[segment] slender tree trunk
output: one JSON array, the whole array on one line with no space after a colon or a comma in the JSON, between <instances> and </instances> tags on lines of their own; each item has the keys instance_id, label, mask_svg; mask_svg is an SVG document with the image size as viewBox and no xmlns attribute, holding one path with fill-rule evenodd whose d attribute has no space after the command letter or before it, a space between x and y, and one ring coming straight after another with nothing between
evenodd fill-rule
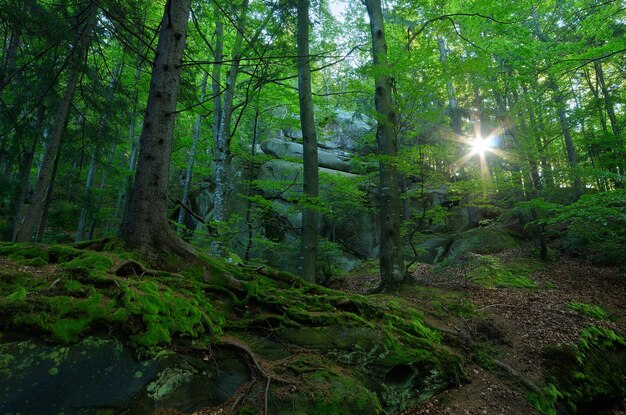
<instances>
[{"instance_id":1,"label":"slender tree trunk","mask_svg":"<svg viewBox=\"0 0 626 415\"><path fill-rule=\"evenodd\" d=\"M218 233L222 225L228 221L228 201L230 189L230 166L232 158L231 149L231 125L236 83L239 72L242 53L243 36L248 9L249 0L243 0L241 13L237 22L237 34L234 45L230 68L227 74L218 134L214 138L214 162L215 174L214 213L213 218L217 225ZM223 253L223 242L219 236L212 241L210 250L213 255L220 257Z\"/></svg>"},{"instance_id":2,"label":"slender tree trunk","mask_svg":"<svg viewBox=\"0 0 626 415\"><path fill-rule=\"evenodd\" d=\"M11 77L12 73L15 69L16 64L17 52L21 39L20 32L15 32L10 35L9 40L8 46L4 52L3 57L2 65L0 69L0 93L10 82Z\"/></svg>"},{"instance_id":3,"label":"slender tree trunk","mask_svg":"<svg viewBox=\"0 0 626 415\"><path fill-rule=\"evenodd\" d=\"M380 201L380 265L381 279L380 290L397 285L404 281L407 276L401 249L401 237L400 233L401 217L399 189L397 166L397 138L395 132L397 116L393 109L392 96L392 77L388 74L387 51L382 10L380 0L366 0L365 3L370 21L374 65L378 67L375 79L375 105L379 118L376 136L377 138L380 161L379 195Z\"/></svg>"},{"instance_id":4,"label":"slender tree trunk","mask_svg":"<svg viewBox=\"0 0 626 415\"><path fill-rule=\"evenodd\" d=\"M459 136L462 134L460 113L457 106L457 101L455 95L454 87L448 71L447 58L447 50L444 37L438 37L438 43L440 55L440 60L443 64L447 79L446 82L446 86L448 94L448 105L450 113L450 126L453 132Z\"/></svg>"},{"instance_id":5,"label":"slender tree trunk","mask_svg":"<svg viewBox=\"0 0 626 415\"><path fill-rule=\"evenodd\" d=\"M85 188L83 206L80 212L75 239L77 242L85 239L85 230L88 219L88 216L93 207L92 198L92 186L96 174L97 164L97 152L94 152L89 165L85 184Z\"/></svg>"},{"instance_id":6,"label":"slender tree trunk","mask_svg":"<svg viewBox=\"0 0 626 415\"><path fill-rule=\"evenodd\" d=\"M621 140L621 136L618 122L617 117L615 113L613 102L610 95L604 79L604 72L600 61L594 62L594 66L599 84L602 91L604 102L605 109L609 118L611 126L612 131L615 137L620 145L624 146L624 144Z\"/></svg>"},{"instance_id":7,"label":"slender tree trunk","mask_svg":"<svg viewBox=\"0 0 626 415\"><path fill-rule=\"evenodd\" d=\"M549 164L545 155L545 151L541 131L545 131L543 121L543 117L540 106L535 103L535 101L532 101L533 105L528 108L529 119L535 140L535 144L541 167L542 186L544 185L548 188L554 188L554 181L550 165ZM522 89L525 95L529 94L527 86L522 84ZM534 108L539 108L538 119L535 116Z\"/></svg>"},{"instance_id":8,"label":"slender tree trunk","mask_svg":"<svg viewBox=\"0 0 626 415\"><path fill-rule=\"evenodd\" d=\"M566 113L566 101L558 84L551 74L548 74L547 86L552 90L559 120L565 144L567 157L570 169L570 174L573 184L575 193L578 198L584 191L584 185L578 171L577 160L577 156L572 137L570 123ZM533 5L531 15L534 27L533 27L536 37L542 42L547 43L551 43L550 39L542 30L539 23L534 6Z\"/></svg>"},{"instance_id":9,"label":"slender tree trunk","mask_svg":"<svg viewBox=\"0 0 626 415\"><path fill-rule=\"evenodd\" d=\"M318 196L318 163L317 140L312 99L310 59L309 54L309 0L299 0L297 4L298 25L297 34L297 57L300 110L300 121L303 137L303 186L304 196L308 201L303 212L301 242L298 269L299 275L306 280L315 282L317 263L318 213L313 205Z\"/></svg>"},{"instance_id":10,"label":"slender tree trunk","mask_svg":"<svg viewBox=\"0 0 626 415\"><path fill-rule=\"evenodd\" d=\"M138 100L138 94L139 90L138 86L141 76L141 69L143 64L143 60L139 60L135 73L134 79L136 88L135 88L132 101L131 116L129 132L130 153L128 163L128 173L125 179L124 191L121 194L121 203L119 203L121 214L121 218L120 223L124 223L128 217L130 206L130 201L132 193L134 176L136 168L137 155L138 151L138 141L136 138L136 123Z\"/></svg>"},{"instance_id":11,"label":"slender tree trunk","mask_svg":"<svg viewBox=\"0 0 626 415\"><path fill-rule=\"evenodd\" d=\"M557 106L557 113L562 131L566 149L567 158L571 171L571 175L576 195L579 196L584 192L583 186L578 169L578 165L577 156L572 137L570 124L565 110L566 106L565 100L559 87L555 80L549 77L548 86L553 92L556 106Z\"/></svg>"},{"instance_id":12,"label":"slender tree trunk","mask_svg":"<svg viewBox=\"0 0 626 415\"><path fill-rule=\"evenodd\" d=\"M99 213L102 205L102 201L104 196L104 192L106 187L108 174L112 165L116 152L116 145L114 144L109 155L107 162L107 168L102 170L103 172L100 179L100 183L96 200L94 204L94 208L87 226L87 231L85 235L85 239L89 240L93 239L96 227L98 220Z\"/></svg>"},{"instance_id":13,"label":"slender tree trunk","mask_svg":"<svg viewBox=\"0 0 626 415\"><path fill-rule=\"evenodd\" d=\"M151 262L161 265L165 262L167 254L185 258L193 258L195 253L194 249L176 236L168 221L167 210L169 195L168 185L176 106L179 91L181 66L185 44L190 7L190 0L168 0L165 5L163 18L161 22L156 55L153 64L149 94L140 141L138 162L128 216L120 229L120 234L128 247L135 250L144 256Z\"/></svg>"},{"instance_id":14,"label":"slender tree trunk","mask_svg":"<svg viewBox=\"0 0 626 415\"><path fill-rule=\"evenodd\" d=\"M598 114L601 125L602 130L605 136L609 135L608 134L608 129L605 115L602 106L602 101L599 95L598 86L594 86L590 76L589 72L586 67L583 74L588 86L594 97L594 101ZM600 83L597 79L597 70L596 73L596 83Z\"/></svg>"},{"instance_id":15,"label":"slender tree trunk","mask_svg":"<svg viewBox=\"0 0 626 415\"><path fill-rule=\"evenodd\" d=\"M12 202L13 211L11 213L9 217L9 222L5 236L5 240L15 241L18 229L17 224L29 186L29 182L30 172L34 158L37 142L36 138L31 147L31 148L23 150L18 177L19 177L19 185Z\"/></svg>"},{"instance_id":16,"label":"slender tree trunk","mask_svg":"<svg viewBox=\"0 0 626 415\"><path fill-rule=\"evenodd\" d=\"M43 240L43 236L45 232L47 217L49 210L51 204L55 181L57 176L58 168L60 160L60 154L57 154L53 167L51 174L51 178L50 183L47 189L45 200L43 204L42 211L40 217L39 225L36 234L36 242L41 243Z\"/></svg>"},{"instance_id":17,"label":"slender tree trunk","mask_svg":"<svg viewBox=\"0 0 626 415\"><path fill-rule=\"evenodd\" d=\"M612 98L610 94L604 78L604 73L601 61L595 61L594 66L598 82L602 91L605 109L609 118L613 135L615 140L615 144L612 149L615 160L615 166L614 170L617 175L624 175L626 167L624 162L626 158L626 147L620 129L614 107ZM615 179L614 183L616 187L622 188L626 185L621 181Z\"/></svg>"},{"instance_id":18,"label":"slender tree trunk","mask_svg":"<svg viewBox=\"0 0 626 415\"><path fill-rule=\"evenodd\" d=\"M222 66L224 42L223 24L221 18L219 9L215 6L215 30L214 34L215 38L215 45L213 55L214 62L211 79L212 79L213 109L213 140L215 141L219 135L222 111L222 97L221 93L222 89L221 80Z\"/></svg>"},{"instance_id":19,"label":"slender tree trunk","mask_svg":"<svg viewBox=\"0 0 626 415\"><path fill-rule=\"evenodd\" d=\"M92 31L95 25L98 9L94 3L89 3L87 13L88 17L86 23L78 37L72 57L72 64L62 100L57 110L53 129L47 144L44 158L35 187L34 195L26 211L24 223L20 229L16 238L17 242L25 242L30 241L42 218L43 208L48 192L52 178L52 170L59 151L62 136L68 117L71 104L80 73L84 57L89 45Z\"/></svg>"},{"instance_id":20,"label":"slender tree trunk","mask_svg":"<svg viewBox=\"0 0 626 415\"><path fill-rule=\"evenodd\" d=\"M252 213L252 200L251 200L253 188L253 183L252 178L255 158L256 156L256 145L258 138L258 122L260 113L259 111L258 100L257 102L253 124L253 134L251 150L251 156L248 167L248 178L247 201L246 214L247 234L247 243L244 258L247 262L250 258L250 254L253 243L253 226L251 217Z\"/></svg>"},{"instance_id":21,"label":"slender tree trunk","mask_svg":"<svg viewBox=\"0 0 626 415\"><path fill-rule=\"evenodd\" d=\"M184 206L188 206L189 196L189 190L191 185L195 155L200 133L202 118L202 114L198 114L195 121L192 138L192 143L189 154L189 157L181 202ZM205 72L201 83L200 103L204 101L205 97L208 80L208 72ZM179 211L178 220L178 224L183 224L186 214L186 210L181 207Z\"/></svg>"}]
</instances>

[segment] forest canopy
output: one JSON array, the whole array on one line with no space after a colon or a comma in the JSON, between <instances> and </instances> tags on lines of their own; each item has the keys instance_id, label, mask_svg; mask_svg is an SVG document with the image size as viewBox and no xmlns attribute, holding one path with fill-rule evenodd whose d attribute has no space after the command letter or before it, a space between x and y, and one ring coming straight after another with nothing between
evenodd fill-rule
<instances>
[{"instance_id":1,"label":"forest canopy","mask_svg":"<svg viewBox=\"0 0 626 415\"><path fill-rule=\"evenodd\" d=\"M383 275L398 283L404 274L404 262L418 258L412 246L423 235L450 232L495 221L517 220L528 237L537 239L542 258L548 255L547 243L558 234L569 240L567 248L606 262L623 261L624 221L626 12L621 1L467 2L364 2L180 1L156 2L3 0L0 9L1 58L0 75L0 227L5 241L73 242L134 233L128 229L152 227L168 234L175 232L198 249L220 256L267 263L320 279L348 269L354 262L380 256ZM157 121L149 119L162 96L155 84L156 68L170 65L177 78L164 78L162 86L177 83L164 117L171 126L154 132L154 144L140 143ZM146 197L146 186L136 184L149 148L156 154L166 153L168 159L153 169L164 174L159 190ZM177 6L180 10L181 58L162 65L167 30ZM139 197L152 209L163 205L138 223ZM156 244L155 236L137 243ZM168 146L157 148L160 139Z\"/></svg>"}]
</instances>

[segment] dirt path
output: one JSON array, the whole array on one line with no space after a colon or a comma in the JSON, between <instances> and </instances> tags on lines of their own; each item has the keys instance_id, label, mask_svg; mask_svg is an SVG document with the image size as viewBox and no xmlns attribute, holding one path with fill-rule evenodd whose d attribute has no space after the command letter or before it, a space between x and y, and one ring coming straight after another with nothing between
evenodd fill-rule
<instances>
[{"instance_id":1,"label":"dirt path","mask_svg":"<svg viewBox=\"0 0 626 415\"><path fill-rule=\"evenodd\" d=\"M451 334L453 347L474 362L488 356L504 365L488 369L473 362L467 369L469 383L442 393L421 406L406 410L397 415L439 414L454 415L529 415L538 413L527 403L526 398L505 366L537 385L542 385L541 352L546 346L556 346L576 342L581 331L590 324L610 328L621 334L626 334L626 276L623 269L592 266L579 260L564 259L531 276L540 289L508 288L490 289L464 283L460 274L452 272L444 274L434 272L431 266L419 266L414 272L418 285L426 288L418 290L404 289L394 294L406 299L425 311L428 323ZM376 275L370 275L363 277L353 277L334 287L350 291L362 292L365 287L376 285ZM610 314L607 320L592 319L568 307L572 302L599 306ZM471 302L479 317L468 317L452 309L454 302ZM626 415L626 400L622 405L602 413L602 415ZM520 253L510 252L500 255L503 262Z\"/></svg>"}]
</instances>

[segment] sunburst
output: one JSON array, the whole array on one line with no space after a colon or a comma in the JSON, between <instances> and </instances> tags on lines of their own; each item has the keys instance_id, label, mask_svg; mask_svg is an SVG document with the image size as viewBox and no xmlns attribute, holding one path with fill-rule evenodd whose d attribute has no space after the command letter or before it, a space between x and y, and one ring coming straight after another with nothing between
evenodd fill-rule
<instances>
[{"instance_id":1,"label":"sunburst","mask_svg":"<svg viewBox=\"0 0 626 415\"><path fill-rule=\"evenodd\" d=\"M486 137L482 137L480 125L476 122L475 127L475 135L472 137L457 137L457 141L469 146L469 150L459 159L455 163L456 166L461 167L468 163L474 156L478 156L480 164L481 176L485 179L489 179L490 175L487 160L487 154L490 153L500 157L507 158L507 154L503 151L497 148L498 137L504 132L504 127L499 127L493 130Z\"/></svg>"}]
</instances>

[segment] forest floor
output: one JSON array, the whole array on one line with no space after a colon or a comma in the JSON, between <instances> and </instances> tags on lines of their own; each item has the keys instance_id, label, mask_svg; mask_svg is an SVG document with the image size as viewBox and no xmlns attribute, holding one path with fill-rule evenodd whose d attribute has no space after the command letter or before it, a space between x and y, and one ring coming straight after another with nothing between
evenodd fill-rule
<instances>
[{"instance_id":1,"label":"forest floor","mask_svg":"<svg viewBox=\"0 0 626 415\"><path fill-rule=\"evenodd\" d=\"M556 346L576 342L580 332L591 323L597 326L610 328L621 334L626 333L626 279L622 268L594 266L581 260L564 258L531 275L539 288L487 288L465 282L461 271L448 270L444 273L439 272L432 266L419 264L412 272L418 288L403 288L392 294L407 300L423 311L429 324L443 331L444 337L456 337L450 341L445 341L466 358L469 382L434 397L423 405L408 409L395 415L483 415L515 415L538 414L526 400L525 392L518 386L509 369L541 387L544 383L542 368L542 350L547 346ZM334 281L331 287L348 292L361 293L377 285L379 277L376 273L354 274ZM610 318L603 320L592 319L567 307L574 302L599 306L608 312ZM597 412L602 415L626 415L626 400L618 406ZM503 263L524 253L513 249L498 255ZM505 365L489 365L489 359L495 360ZM462 313L469 308L475 313Z\"/></svg>"}]
</instances>

